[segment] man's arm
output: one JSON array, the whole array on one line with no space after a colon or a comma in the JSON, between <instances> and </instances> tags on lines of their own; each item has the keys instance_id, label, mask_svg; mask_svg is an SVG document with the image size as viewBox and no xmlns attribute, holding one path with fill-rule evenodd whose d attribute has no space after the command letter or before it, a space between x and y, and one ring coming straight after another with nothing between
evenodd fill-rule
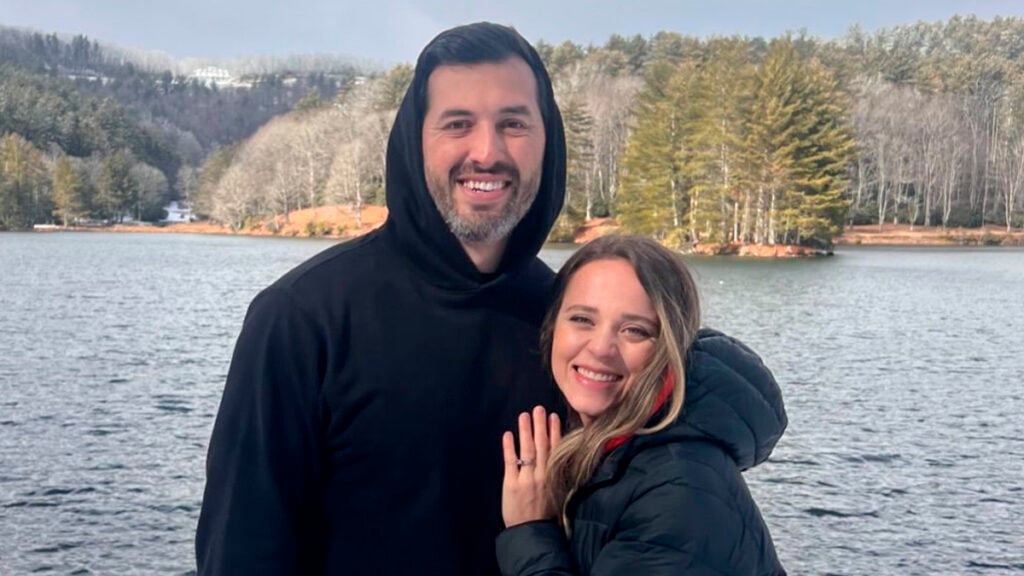
<instances>
[{"instance_id":1,"label":"man's arm","mask_svg":"<svg viewBox=\"0 0 1024 576\"><path fill-rule=\"evenodd\" d=\"M310 506L310 498L317 494L319 471L319 394L324 357L322 340L312 318L295 304L287 292L271 289L262 293L251 304L236 346L210 443L207 464L207 480L196 539L198 574L290 574L318 559L299 549L300 541L308 547L308 539L301 538L303 531L310 529L317 506Z\"/></svg>"}]
</instances>

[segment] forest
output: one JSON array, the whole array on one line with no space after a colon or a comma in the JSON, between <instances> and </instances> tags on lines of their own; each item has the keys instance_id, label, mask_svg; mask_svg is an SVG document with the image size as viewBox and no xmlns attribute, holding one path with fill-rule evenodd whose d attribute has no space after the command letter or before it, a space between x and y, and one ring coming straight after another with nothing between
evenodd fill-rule
<instances>
[{"instance_id":1,"label":"forest","mask_svg":"<svg viewBox=\"0 0 1024 576\"><path fill-rule=\"evenodd\" d=\"M696 38L663 31L649 38L612 36L602 47L540 41L535 45L549 68L566 125L569 164L566 208L552 237L567 239L580 224L595 218L613 218L626 230L651 235L675 246L704 242L829 246L846 225L891 223L948 227L1024 227L1024 18L999 18L987 21L968 16L866 32L855 26L839 39L825 40L799 32L776 38L722 37ZM171 199L187 200L199 214L238 230L253 227L292 210L323 205L360 206L383 203L385 138L413 69L405 63L383 72L333 66L301 72L253 74L251 87L221 88L105 56L103 49L83 38L69 42L42 40L0 41L0 227L14 229L42 222L74 223L84 219L156 218L159 206Z\"/></svg>"},{"instance_id":2,"label":"forest","mask_svg":"<svg viewBox=\"0 0 1024 576\"><path fill-rule=\"evenodd\" d=\"M243 141L272 119L294 109L304 96L315 93L333 98L343 86L356 80L364 71L340 58L281 59L277 62L259 58L231 63L240 70L239 85L222 87L182 73L182 66L161 55L106 46L80 35L67 39L0 26L0 229L23 229L38 223L111 222L125 219L156 220L164 216L161 208L171 199L188 200L198 179L198 170L214 150Z\"/></svg>"}]
</instances>

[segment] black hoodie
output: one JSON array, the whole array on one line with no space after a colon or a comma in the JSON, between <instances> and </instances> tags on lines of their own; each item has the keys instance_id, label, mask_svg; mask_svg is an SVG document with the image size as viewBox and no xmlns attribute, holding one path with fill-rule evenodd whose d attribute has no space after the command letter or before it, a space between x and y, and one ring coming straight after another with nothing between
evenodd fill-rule
<instances>
[{"instance_id":1,"label":"black hoodie","mask_svg":"<svg viewBox=\"0 0 1024 576\"><path fill-rule=\"evenodd\" d=\"M234 354L209 449L206 488L196 539L199 574L406 574L474 576L497 573L492 544L502 525L500 510L502 462L500 434L514 424L516 414L535 405L558 406L557 390L541 366L537 335L554 273L536 257L562 206L565 177L564 133L556 107L548 95L543 176L536 200L512 234L498 271L487 276L479 273L441 217L425 186L421 145L423 110L414 95L425 78L416 78L399 110L387 151L387 223L377 232L327 250L296 268L261 293L250 306ZM549 78L540 70L538 79L551 95Z\"/></svg>"}]
</instances>

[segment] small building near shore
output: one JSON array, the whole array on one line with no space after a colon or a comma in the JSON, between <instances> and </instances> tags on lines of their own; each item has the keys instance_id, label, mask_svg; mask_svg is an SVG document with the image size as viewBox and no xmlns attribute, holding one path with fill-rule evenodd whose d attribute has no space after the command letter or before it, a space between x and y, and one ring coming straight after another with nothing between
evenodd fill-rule
<instances>
[{"instance_id":1,"label":"small building near shore","mask_svg":"<svg viewBox=\"0 0 1024 576\"><path fill-rule=\"evenodd\" d=\"M172 201L162 209L167 213L166 217L160 220L161 223L182 223L193 222L197 219L188 205L176 201Z\"/></svg>"}]
</instances>

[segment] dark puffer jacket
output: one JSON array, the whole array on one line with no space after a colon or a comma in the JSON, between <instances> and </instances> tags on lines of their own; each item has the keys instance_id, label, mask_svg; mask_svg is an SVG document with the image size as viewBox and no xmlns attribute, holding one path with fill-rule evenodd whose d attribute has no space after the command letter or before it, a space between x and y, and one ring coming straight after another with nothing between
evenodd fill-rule
<instances>
[{"instance_id":1,"label":"dark puffer jacket","mask_svg":"<svg viewBox=\"0 0 1024 576\"><path fill-rule=\"evenodd\" d=\"M785 575L775 553L772 539L740 472L766 460L788 424L780 392L772 375L755 353L734 339L709 329L701 331L689 357L684 413L675 424L656 434L636 437L610 453L570 504L573 537L569 543L554 521L531 522L506 529L496 540L499 562L503 575L680 576Z\"/></svg>"}]
</instances>

